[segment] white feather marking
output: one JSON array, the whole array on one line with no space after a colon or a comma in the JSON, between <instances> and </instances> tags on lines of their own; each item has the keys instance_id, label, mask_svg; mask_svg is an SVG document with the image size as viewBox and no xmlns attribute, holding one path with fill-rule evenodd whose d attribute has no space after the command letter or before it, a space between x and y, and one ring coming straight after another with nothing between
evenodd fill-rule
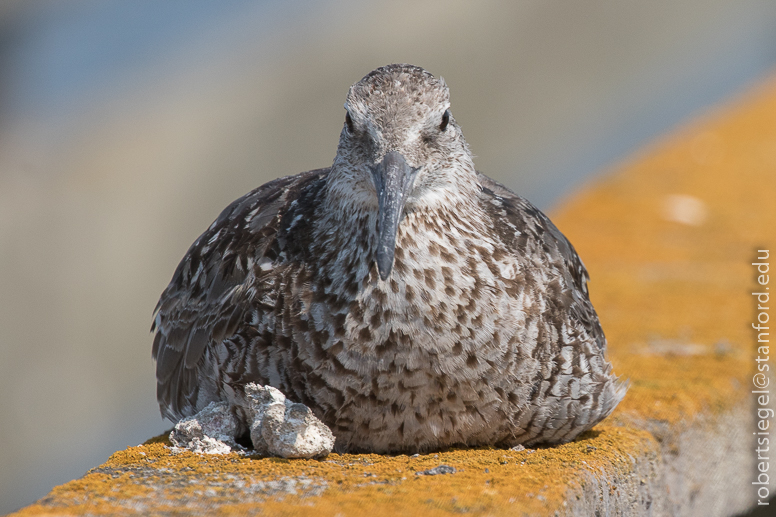
<instances>
[{"instance_id":1,"label":"white feather marking","mask_svg":"<svg viewBox=\"0 0 776 517\"><path fill-rule=\"evenodd\" d=\"M212 245L219 237L221 233L221 232L220 228L208 241L207 245Z\"/></svg>"}]
</instances>

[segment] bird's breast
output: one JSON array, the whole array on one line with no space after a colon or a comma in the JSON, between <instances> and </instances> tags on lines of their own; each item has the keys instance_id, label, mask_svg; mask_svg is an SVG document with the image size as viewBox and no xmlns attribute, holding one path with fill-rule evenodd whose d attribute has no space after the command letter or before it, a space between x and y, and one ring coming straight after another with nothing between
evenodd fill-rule
<instances>
[{"instance_id":1,"label":"bird's breast","mask_svg":"<svg viewBox=\"0 0 776 517\"><path fill-rule=\"evenodd\" d=\"M282 282L284 286L309 286L298 291L313 293L295 298L291 310L283 310L277 325L297 346L288 349L294 372L306 380L288 387L316 405L343 442L373 439L378 434L400 449L408 443L420 443L457 426L441 417L448 414L472 434L488 428L500 405L498 393L521 377L531 377L537 371L530 354L537 341L535 320L530 322L529 313L536 313L536 300L515 257L477 223L459 219L408 214L399 227L393 267L387 279L380 279L367 233L370 228L354 224L346 237L330 236L338 242L325 256L332 258L308 266L304 282ZM293 300L290 287L285 307ZM330 245L322 238L317 241L320 246ZM519 400L524 401L527 395L521 392Z\"/></svg>"},{"instance_id":2,"label":"bird's breast","mask_svg":"<svg viewBox=\"0 0 776 517\"><path fill-rule=\"evenodd\" d=\"M322 350L333 351L345 368L365 374L382 371L417 371L436 372L441 375L475 375L502 354L521 325L523 300L515 287L519 274L519 265L498 247L502 244L485 239L481 228L455 220L408 214L399 227L393 268L387 280L380 279L368 242L350 246L354 256L346 257L340 255L338 265L349 267L330 270L326 275L343 277L360 271L362 275L349 281L327 280L316 287L320 293L306 310Z\"/></svg>"}]
</instances>

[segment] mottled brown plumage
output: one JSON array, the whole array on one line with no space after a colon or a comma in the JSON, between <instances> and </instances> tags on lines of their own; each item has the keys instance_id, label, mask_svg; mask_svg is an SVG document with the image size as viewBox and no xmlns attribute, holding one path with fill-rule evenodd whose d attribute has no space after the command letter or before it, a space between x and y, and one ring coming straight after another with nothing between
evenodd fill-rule
<instances>
[{"instance_id":1,"label":"mottled brown plumage","mask_svg":"<svg viewBox=\"0 0 776 517\"><path fill-rule=\"evenodd\" d=\"M245 383L269 384L312 409L334 432L339 451L405 452L426 451L452 445L506 445L568 442L610 414L625 393L605 357L606 341L587 291L587 273L573 247L542 212L498 183L477 172L459 126L450 115L448 87L423 69L408 65L391 65L375 70L349 89L346 120L333 166L271 181L232 203L189 249L157 305L153 354L157 361L158 398L163 414L175 421L219 399L239 404Z\"/></svg>"}]
</instances>

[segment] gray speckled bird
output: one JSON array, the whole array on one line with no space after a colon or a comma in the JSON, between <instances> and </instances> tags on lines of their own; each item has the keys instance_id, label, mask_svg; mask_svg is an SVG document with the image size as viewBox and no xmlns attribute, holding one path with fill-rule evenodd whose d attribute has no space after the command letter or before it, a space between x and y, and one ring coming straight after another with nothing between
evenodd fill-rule
<instances>
[{"instance_id":1,"label":"gray speckled bird","mask_svg":"<svg viewBox=\"0 0 776 517\"><path fill-rule=\"evenodd\" d=\"M230 204L189 249L159 301L153 326L159 402L163 414L172 420L191 415L215 400L240 405L245 383L269 384L309 407L337 436L335 450L355 452L423 452L453 445L523 445L568 442L609 415L626 393L605 357L606 340L588 296L587 273L573 247L542 212L495 181L475 170L471 153L450 111L448 86L421 68L404 64L379 67L349 89L345 121L333 166L269 182Z\"/></svg>"}]
</instances>

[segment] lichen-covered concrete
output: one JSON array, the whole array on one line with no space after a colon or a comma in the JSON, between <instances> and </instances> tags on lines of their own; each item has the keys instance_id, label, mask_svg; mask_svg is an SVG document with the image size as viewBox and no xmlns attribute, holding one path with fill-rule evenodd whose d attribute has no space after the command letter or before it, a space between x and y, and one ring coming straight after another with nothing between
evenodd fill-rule
<instances>
[{"instance_id":1,"label":"lichen-covered concrete","mask_svg":"<svg viewBox=\"0 0 776 517\"><path fill-rule=\"evenodd\" d=\"M455 450L420 456L341 455L332 454L322 461L246 457L233 454L222 456L200 455L187 451L171 455L163 437L150 443L115 453L108 461L81 479L56 488L37 504L22 510L19 515L62 514L118 514L177 513L210 515L216 509L223 514L259 513L287 515L361 515L365 513L411 515L437 515L473 511L478 512L543 514L561 509L569 487L581 492L581 483L604 472L613 479L625 479L633 468L632 453L656 460L659 446L647 432L611 426L600 426L577 441L557 447L522 451L487 449ZM417 474L441 465L453 467L456 473L432 475Z\"/></svg>"},{"instance_id":2,"label":"lichen-covered concrete","mask_svg":"<svg viewBox=\"0 0 776 517\"><path fill-rule=\"evenodd\" d=\"M552 218L578 249L591 273L590 291L610 342L610 356L617 372L631 379L630 391L613 416L571 444L523 451L488 449L452 450L420 456L330 455L322 460L288 460L230 455L204 456L185 451L174 455L161 438L118 452L82 478L61 486L16 515L134 514L279 515L443 515L462 513L505 515L698 515L732 515L754 504L754 420L751 395L755 340L749 324L753 321L754 259L757 248L774 251L776 219L776 77L727 106L668 137L567 200ZM452 467L456 472L418 475L441 465Z\"/></svg>"}]
</instances>

